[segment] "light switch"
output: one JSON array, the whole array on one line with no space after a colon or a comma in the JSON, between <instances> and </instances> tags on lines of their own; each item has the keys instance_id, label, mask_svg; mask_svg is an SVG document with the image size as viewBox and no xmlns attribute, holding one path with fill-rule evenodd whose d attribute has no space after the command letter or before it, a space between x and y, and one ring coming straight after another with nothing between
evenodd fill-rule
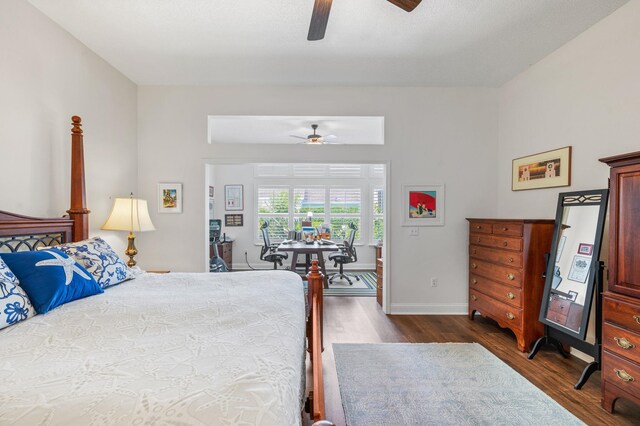
<instances>
[{"instance_id":1,"label":"light switch","mask_svg":"<svg viewBox=\"0 0 640 426\"><path fill-rule=\"evenodd\" d=\"M413 227L409 228L409 236L419 236L419 228L417 227Z\"/></svg>"}]
</instances>

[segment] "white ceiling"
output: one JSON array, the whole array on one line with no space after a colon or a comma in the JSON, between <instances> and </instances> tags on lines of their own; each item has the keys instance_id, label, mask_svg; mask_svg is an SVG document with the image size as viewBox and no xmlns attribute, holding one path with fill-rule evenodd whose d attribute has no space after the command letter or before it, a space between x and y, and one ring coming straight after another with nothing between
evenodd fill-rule
<instances>
[{"instance_id":1,"label":"white ceiling","mask_svg":"<svg viewBox=\"0 0 640 426\"><path fill-rule=\"evenodd\" d=\"M333 143L348 145L379 145L384 144L384 117L328 116L318 116L314 117L302 116L209 116L209 143L229 143L234 144L241 143L264 144L299 144L305 141L300 139L290 135L305 137L313 133L311 124L318 124L317 134L324 136L333 134L337 138L328 140Z\"/></svg>"},{"instance_id":2,"label":"white ceiling","mask_svg":"<svg viewBox=\"0 0 640 426\"><path fill-rule=\"evenodd\" d=\"M325 40L309 43L306 38L314 0L27 0L139 85L230 85L239 84L314 85L418 85L441 86L499 86L614 11L629 0L425 0L410 14L383 0L334 0Z\"/></svg>"}]
</instances>

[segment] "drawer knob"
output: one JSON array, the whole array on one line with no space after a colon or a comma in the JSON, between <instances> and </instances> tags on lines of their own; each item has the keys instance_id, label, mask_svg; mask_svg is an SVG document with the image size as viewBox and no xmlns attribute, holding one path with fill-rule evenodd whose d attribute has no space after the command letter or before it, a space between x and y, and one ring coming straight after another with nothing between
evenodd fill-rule
<instances>
[{"instance_id":1,"label":"drawer knob","mask_svg":"<svg viewBox=\"0 0 640 426\"><path fill-rule=\"evenodd\" d=\"M477 284L478 283L477 279L473 278L475 279L472 280L473 284Z\"/></svg>"},{"instance_id":2,"label":"drawer knob","mask_svg":"<svg viewBox=\"0 0 640 426\"><path fill-rule=\"evenodd\" d=\"M509 273L508 272L507 277L509 280L513 280L515 279L515 275L511 273Z\"/></svg>"},{"instance_id":3,"label":"drawer knob","mask_svg":"<svg viewBox=\"0 0 640 426\"><path fill-rule=\"evenodd\" d=\"M504 231L508 231L508 227L503 227L502 230Z\"/></svg>"},{"instance_id":4,"label":"drawer knob","mask_svg":"<svg viewBox=\"0 0 640 426\"><path fill-rule=\"evenodd\" d=\"M477 264L473 263L471 264L473 265L471 265L473 269L477 269Z\"/></svg>"},{"instance_id":5,"label":"drawer knob","mask_svg":"<svg viewBox=\"0 0 640 426\"><path fill-rule=\"evenodd\" d=\"M479 236L477 239L478 244L479 243L481 242L481 238Z\"/></svg>"},{"instance_id":6,"label":"drawer knob","mask_svg":"<svg viewBox=\"0 0 640 426\"><path fill-rule=\"evenodd\" d=\"M633 317L638 324L640 324L640 315L636 315Z\"/></svg>"},{"instance_id":7,"label":"drawer knob","mask_svg":"<svg viewBox=\"0 0 640 426\"><path fill-rule=\"evenodd\" d=\"M513 300L514 298L515 300L515 296L512 292L508 292L507 295L508 298Z\"/></svg>"},{"instance_id":8,"label":"drawer knob","mask_svg":"<svg viewBox=\"0 0 640 426\"><path fill-rule=\"evenodd\" d=\"M472 300L475 301L477 300L477 297L476 296L472 294L471 297Z\"/></svg>"},{"instance_id":9,"label":"drawer knob","mask_svg":"<svg viewBox=\"0 0 640 426\"><path fill-rule=\"evenodd\" d=\"M480 225L476 225L476 229L482 229L482 226Z\"/></svg>"},{"instance_id":10,"label":"drawer knob","mask_svg":"<svg viewBox=\"0 0 640 426\"><path fill-rule=\"evenodd\" d=\"M632 382L636 379L632 376L624 370L618 369L614 369L615 372L618 378L625 382Z\"/></svg>"},{"instance_id":11,"label":"drawer knob","mask_svg":"<svg viewBox=\"0 0 640 426\"><path fill-rule=\"evenodd\" d=\"M507 311L506 316L509 320L511 320L515 319L515 315L510 312L508 312Z\"/></svg>"},{"instance_id":12,"label":"drawer knob","mask_svg":"<svg viewBox=\"0 0 640 426\"><path fill-rule=\"evenodd\" d=\"M507 247L509 245L508 241L504 241L503 244L504 247Z\"/></svg>"},{"instance_id":13,"label":"drawer knob","mask_svg":"<svg viewBox=\"0 0 640 426\"><path fill-rule=\"evenodd\" d=\"M477 250L475 249L474 248L472 253L474 254L477 254Z\"/></svg>"},{"instance_id":14,"label":"drawer knob","mask_svg":"<svg viewBox=\"0 0 640 426\"><path fill-rule=\"evenodd\" d=\"M514 258L513 257L509 257L508 259L509 263L513 263L514 262Z\"/></svg>"},{"instance_id":15,"label":"drawer knob","mask_svg":"<svg viewBox=\"0 0 640 426\"><path fill-rule=\"evenodd\" d=\"M624 349L631 349L635 348L635 345L625 338L614 337L614 339L619 347L620 347Z\"/></svg>"}]
</instances>

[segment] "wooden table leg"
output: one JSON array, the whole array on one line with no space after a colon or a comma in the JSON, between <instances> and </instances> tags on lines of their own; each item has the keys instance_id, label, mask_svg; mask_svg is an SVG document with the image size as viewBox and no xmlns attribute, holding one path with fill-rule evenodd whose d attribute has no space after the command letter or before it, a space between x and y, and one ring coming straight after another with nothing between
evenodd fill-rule
<instances>
[{"instance_id":1,"label":"wooden table leg","mask_svg":"<svg viewBox=\"0 0 640 426\"><path fill-rule=\"evenodd\" d=\"M290 269L292 272L296 272L297 267L297 263L298 253L295 251L293 251L292 254L292 260Z\"/></svg>"}]
</instances>

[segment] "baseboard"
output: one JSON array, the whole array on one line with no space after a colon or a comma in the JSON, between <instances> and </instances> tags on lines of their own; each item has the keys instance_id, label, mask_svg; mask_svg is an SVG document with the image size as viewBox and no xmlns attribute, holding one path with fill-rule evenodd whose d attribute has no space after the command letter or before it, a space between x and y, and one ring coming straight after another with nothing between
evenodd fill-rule
<instances>
[{"instance_id":1,"label":"baseboard","mask_svg":"<svg viewBox=\"0 0 640 426\"><path fill-rule=\"evenodd\" d=\"M427 303L416 304L414 303L392 303L389 314L404 315L468 315L468 303L453 303L449 304Z\"/></svg>"}]
</instances>

